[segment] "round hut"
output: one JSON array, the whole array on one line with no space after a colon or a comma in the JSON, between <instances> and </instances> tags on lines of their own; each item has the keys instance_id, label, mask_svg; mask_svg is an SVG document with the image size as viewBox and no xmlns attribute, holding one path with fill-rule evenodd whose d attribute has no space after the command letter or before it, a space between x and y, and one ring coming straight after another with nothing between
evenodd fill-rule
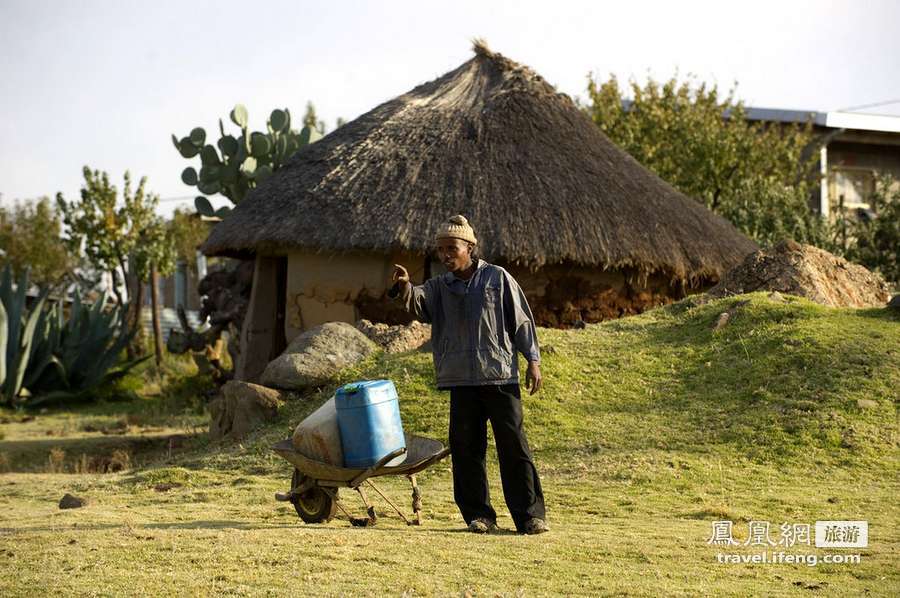
<instances>
[{"instance_id":1,"label":"round hut","mask_svg":"<svg viewBox=\"0 0 900 598\"><path fill-rule=\"evenodd\" d=\"M434 230L450 215L464 213L478 233L480 256L507 268L522 284L540 326L567 326L578 320L590 322L637 312L710 286L757 246L725 220L673 188L612 143L577 105L531 70L475 42L474 56L453 71L384 103L297 152L288 163L257 187L212 232L201 249L207 254L257 259L248 325L261 342L274 332L288 341L303 330L326 321L353 321L362 318L401 323L406 316L384 298L393 263L404 263L415 281L441 273L431 254Z\"/></svg>"}]
</instances>

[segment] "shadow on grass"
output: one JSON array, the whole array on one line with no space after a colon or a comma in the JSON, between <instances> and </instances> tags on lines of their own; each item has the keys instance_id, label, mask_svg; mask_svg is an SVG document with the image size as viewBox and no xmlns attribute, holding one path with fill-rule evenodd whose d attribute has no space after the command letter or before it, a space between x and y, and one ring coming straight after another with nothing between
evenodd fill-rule
<instances>
[{"instance_id":1,"label":"shadow on grass","mask_svg":"<svg viewBox=\"0 0 900 598\"><path fill-rule=\"evenodd\" d=\"M287 524L266 524L246 521L224 520L199 520L195 521L170 523L150 523L142 524L141 527L145 529L159 529L163 530L168 529L177 530L204 529L208 530L221 529L255 530L274 529L288 529L297 527L297 523Z\"/></svg>"},{"instance_id":2,"label":"shadow on grass","mask_svg":"<svg viewBox=\"0 0 900 598\"><path fill-rule=\"evenodd\" d=\"M108 469L88 466L102 462L118 451L120 462L127 457L127 462L121 462L118 471L140 465L146 465L166 456L171 456L199 440L205 441L206 433L167 433L163 434L101 436L66 438L46 438L0 441L0 454L5 455L5 465L10 472L33 473L69 473L108 472Z\"/></svg>"}]
</instances>

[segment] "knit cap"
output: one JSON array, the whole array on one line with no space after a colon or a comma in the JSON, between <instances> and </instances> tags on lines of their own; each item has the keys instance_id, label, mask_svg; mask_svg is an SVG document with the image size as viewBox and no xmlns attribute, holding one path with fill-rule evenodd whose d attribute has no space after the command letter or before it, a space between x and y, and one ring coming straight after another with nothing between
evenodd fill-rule
<instances>
[{"instance_id":1,"label":"knit cap","mask_svg":"<svg viewBox=\"0 0 900 598\"><path fill-rule=\"evenodd\" d=\"M457 215L452 217L446 222L441 225L435 237L438 240L444 238L454 238L463 240L473 244L478 244L473 230L464 216Z\"/></svg>"}]
</instances>

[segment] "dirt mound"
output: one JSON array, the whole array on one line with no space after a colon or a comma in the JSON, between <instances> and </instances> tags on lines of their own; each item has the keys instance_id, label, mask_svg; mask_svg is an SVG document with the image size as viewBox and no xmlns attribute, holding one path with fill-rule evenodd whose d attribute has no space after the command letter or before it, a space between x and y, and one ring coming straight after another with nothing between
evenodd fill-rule
<instances>
[{"instance_id":1,"label":"dirt mound","mask_svg":"<svg viewBox=\"0 0 900 598\"><path fill-rule=\"evenodd\" d=\"M862 267L814 246L799 244L793 241L783 241L772 249L764 249L748 255L741 263L726 274L720 282L707 293L712 297L720 297L763 290L780 292L803 297L820 304L835 307L883 307L890 298L889 287L881 276Z\"/></svg>"},{"instance_id":2,"label":"dirt mound","mask_svg":"<svg viewBox=\"0 0 900 598\"><path fill-rule=\"evenodd\" d=\"M370 339L389 353L399 353L417 349L430 340L431 336L431 326L415 321L407 325L398 325L392 326L381 323L374 323L366 319L362 319L357 322L357 328Z\"/></svg>"}]
</instances>

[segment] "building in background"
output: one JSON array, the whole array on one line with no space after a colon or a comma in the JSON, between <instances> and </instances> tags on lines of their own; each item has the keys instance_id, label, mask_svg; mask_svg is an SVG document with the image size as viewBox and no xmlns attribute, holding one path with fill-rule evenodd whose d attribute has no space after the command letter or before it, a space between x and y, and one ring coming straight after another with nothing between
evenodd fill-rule
<instances>
[{"instance_id":1,"label":"building in background","mask_svg":"<svg viewBox=\"0 0 900 598\"><path fill-rule=\"evenodd\" d=\"M839 111L823 112L749 107L746 112L748 120L766 122L803 124L812 119L814 131L825 142L820 150L819 165L821 180L819 191L811 200L811 207L827 218L842 206L851 213L858 210L870 211L869 199L878 175L889 174L900 182L900 116L882 115Z\"/></svg>"},{"instance_id":2,"label":"building in background","mask_svg":"<svg viewBox=\"0 0 900 598\"><path fill-rule=\"evenodd\" d=\"M169 333L173 328L181 328L176 310L179 305L184 306L189 323L196 328L200 327L201 323L198 316L202 303L202 298L198 292L198 283L206 275L207 267L207 260L206 256L198 252L196 263L192 265L179 259L174 273L165 277L159 276L160 318L161 327L164 340L168 339ZM145 332L149 335L153 334L152 324L151 297L151 286L149 282L145 284L141 317Z\"/></svg>"}]
</instances>

